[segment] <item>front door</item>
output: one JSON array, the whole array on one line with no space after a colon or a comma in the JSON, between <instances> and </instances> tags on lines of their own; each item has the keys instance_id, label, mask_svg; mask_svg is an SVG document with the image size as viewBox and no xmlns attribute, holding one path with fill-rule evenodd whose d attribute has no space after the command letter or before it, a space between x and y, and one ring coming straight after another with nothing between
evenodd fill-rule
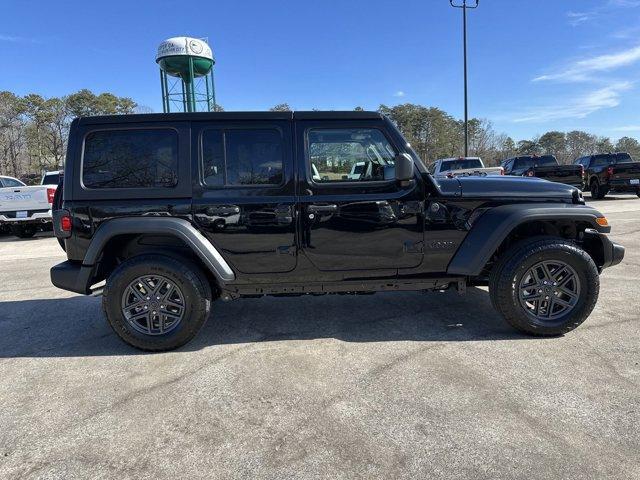
<instances>
[{"instance_id":1,"label":"front door","mask_svg":"<svg viewBox=\"0 0 640 480\"><path fill-rule=\"evenodd\" d=\"M244 122L237 124L210 122L192 122L194 170L200 173L194 178L192 211L195 221L201 230L237 272L249 274L283 272L292 271L296 267L294 174L291 135L291 122L286 120Z\"/></svg>"},{"instance_id":2,"label":"front door","mask_svg":"<svg viewBox=\"0 0 640 480\"><path fill-rule=\"evenodd\" d=\"M387 133L383 121L310 121L297 122L296 131L299 156L300 187L299 192L301 223L300 245L304 253L317 269L324 271L344 271L409 268L418 266L423 260L422 247L424 233L422 185L414 181L401 186L395 179L394 159L399 150Z\"/></svg>"}]
</instances>

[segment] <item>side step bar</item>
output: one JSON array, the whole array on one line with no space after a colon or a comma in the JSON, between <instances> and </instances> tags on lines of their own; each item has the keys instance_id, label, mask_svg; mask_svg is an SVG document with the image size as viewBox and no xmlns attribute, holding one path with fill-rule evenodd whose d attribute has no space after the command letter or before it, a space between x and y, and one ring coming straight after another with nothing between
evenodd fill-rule
<instances>
[{"instance_id":1,"label":"side step bar","mask_svg":"<svg viewBox=\"0 0 640 480\"><path fill-rule=\"evenodd\" d=\"M273 285L269 284L261 285L226 285L221 293L221 299L226 301L243 297L250 297L270 295L288 295L295 296L309 294L317 295L338 293L349 294L389 291L411 291L434 290L445 290L453 287L460 293L466 293L467 277L444 277L426 279L404 280L346 281L330 283L286 284Z\"/></svg>"}]
</instances>

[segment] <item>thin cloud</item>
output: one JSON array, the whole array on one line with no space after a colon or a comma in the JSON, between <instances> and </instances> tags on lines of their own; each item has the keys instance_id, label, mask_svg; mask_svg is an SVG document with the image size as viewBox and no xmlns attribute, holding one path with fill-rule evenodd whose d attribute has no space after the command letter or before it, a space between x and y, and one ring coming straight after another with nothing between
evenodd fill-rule
<instances>
[{"instance_id":1,"label":"thin cloud","mask_svg":"<svg viewBox=\"0 0 640 480\"><path fill-rule=\"evenodd\" d=\"M610 130L617 132L636 132L640 131L640 125L625 125L627 126L622 126L613 128Z\"/></svg>"},{"instance_id":2,"label":"thin cloud","mask_svg":"<svg viewBox=\"0 0 640 480\"><path fill-rule=\"evenodd\" d=\"M587 93L587 94L574 98L563 104L555 104L551 106L544 106L532 109L514 118L513 122L517 123L534 122L543 122L571 118L575 119L584 118L589 115L602 109L613 108L620 105L622 92L626 91L632 88L633 82L618 82L605 87Z\"/></svg>"},{"instance_id":3,"label":"thin cloud","mask_svg":"<svg viewBox=\"0 0 640 480\"><path fill-rule=\"evenodd\" d=\"M37 39L17 36L12 35L0 34L0 42L21 43L40 43Z\"/></svg>"},{"instance_id":4,"label":"thin cloud","mask_svg":"<svg viewBox=\"0 0 640 480\"><path fill-rule=\"evenodd\" d=\"M635 8L640 7L640 0L609 0L601 6L589 10L581 11L571 11L567 12L568 23L572 26L576 27L585 23L597 20L602 16L616 9L627 8Z\"/></svg>"},{"instance_id":5,"label":"thin cloud","mask_svg":"<svg viewBox=\"0 0 640 480\"><path fill-rule=\"evenodd\" d=\"M400 90L398 90L392 95L395 97L404 97L406 95L404 91Z\"/></svg>"},{"instance_id":6,"label":"thin cloud","mask_svg":"<svg viewBox=\"0 0 640 480\"><path fill-rule=\"evenodd\" d=\"M617 53L598 56L574 62L568 65L556 73L539 76L533 79L534 82L547 81L584 81L590 79L589 75L596 72L609 71L626 66L628 66L640 61L640 45Z\"/></svg>"}]
</instances>

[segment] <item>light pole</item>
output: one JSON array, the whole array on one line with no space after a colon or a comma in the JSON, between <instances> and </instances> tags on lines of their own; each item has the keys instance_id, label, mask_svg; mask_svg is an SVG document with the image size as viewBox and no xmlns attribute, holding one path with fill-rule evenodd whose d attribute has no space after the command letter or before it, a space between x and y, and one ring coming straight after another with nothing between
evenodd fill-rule
<instances>
[{"instance_id":1,"label":"light pole","mask_svg":"<svg viewBox=\"0 0 640 480\"><path fill-rule=\"evenodd\" d=\"M464 135L465 139L464 154L466 158L468 155L468 96L467 73L467 9L473 9L477 8L479 4L479 0L469 0L475 2L471 5L467 5L467 0L461 0L463 3L455 3L454 0L449 0L452 7L463 9L463 39L464 73Z\"/></svg>"}]
</instances>

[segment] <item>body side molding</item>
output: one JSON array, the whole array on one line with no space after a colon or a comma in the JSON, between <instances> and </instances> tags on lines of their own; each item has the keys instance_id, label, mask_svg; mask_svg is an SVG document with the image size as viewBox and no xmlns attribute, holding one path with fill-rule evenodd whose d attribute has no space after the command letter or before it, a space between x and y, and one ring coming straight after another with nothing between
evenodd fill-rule
<instances>
[{"instance_id":1,"label":"body side molding","mask_svg":"<svg viewBox=\"0 0 640 480\"><path fill-rule=\"evenodd\" d=\"M606 233L610 232L610 227L604 227L597 224L596 218L604 216L594 208L586 206L567 205L531 204L527 205L517 204L511 204L493 208L484 213L474 224L450 262L446 272L451 275L478 276L493 254L510 232L521 224L533 221L556 220L569 220L575 222L585 222L599 232Z\"/></svg>"}]
</instances>

